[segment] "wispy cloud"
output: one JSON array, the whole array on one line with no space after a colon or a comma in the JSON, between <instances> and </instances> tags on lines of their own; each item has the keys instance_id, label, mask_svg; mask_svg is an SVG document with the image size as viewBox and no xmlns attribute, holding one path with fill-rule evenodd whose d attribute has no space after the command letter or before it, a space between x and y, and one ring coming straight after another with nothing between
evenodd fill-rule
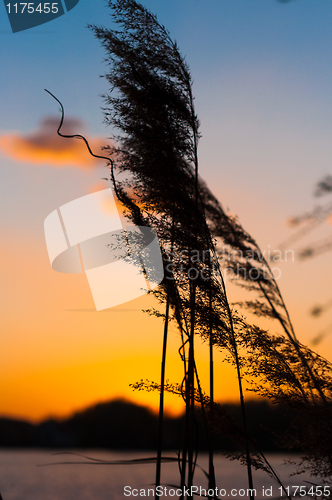
<instances>
[{"instance_id":1,"label":"wispy cloud","mask_svg":"<svg viewBox=\"0 0 332 500\"><path fill-rule=\"evenodd\" d=\"M42 119L37 129L25 135L18 132L9 132L0 136L0 151L5 155L17 161L38 164L47 164L55 167L72 166L82 168L87 168L95 166L102 161L91 156L82 140L76 139L68 139L62 138L57 135L57 130L59 123L59 117L48 116ZM102 155L101 147L106 145L105 139L94 137L88 137L85 132L85 125L83 121L75 118L66 118L61 131L65 135L82 134L87 138L93 152L98 155Z\"/></svg>"}]
</instances>

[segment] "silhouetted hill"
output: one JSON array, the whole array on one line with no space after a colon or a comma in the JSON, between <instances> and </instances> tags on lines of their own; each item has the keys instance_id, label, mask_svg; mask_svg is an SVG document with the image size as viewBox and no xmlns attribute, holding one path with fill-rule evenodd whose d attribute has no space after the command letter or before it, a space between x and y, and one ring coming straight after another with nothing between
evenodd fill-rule
<instances>
[{"instance_id":1,"label":"silhouetted hill","mask_svg":"<svg viewBox=\"0 0 332 500\"><path fill-rule=\"evenodd\" d=\"M21 446L33 446L34 442L35 432L35 426L27 422L19 420L6 418L0 418L0 446L4 447Z\"/></svg>"},{"instance_id":2,"label":"silhouetted hill","mask_svg":"<svg viewBox=\"0 0 332 500\"><path fill-rule=\"evenodd\" d=\"M156 449L157 443L158 417L147 408L121 400L116 400L98 404L76 414L65 420L48 420L36 425L22 421L6 418L0 418L0 447L7 447L82 448L104 448L117 450L136 449ZM281 451L280 445L276 445L275 435L283 435L289 431L289 422L292 421L290 411L280 406L273 406L265 401L252 401L247 403L248 426L251 436L264 451ZM164 423L164 449L178 449L182 443L182 434L184 423L183 417L174 418L166 417ZM239 448L235 443L218 433L213 436L214 448L218 450L235 451ZM202 419L198 413L196 418L200 449L207 449ZM241 414L239 405L233 404L226 404L222 407L237 421L241 424Z\"/></svg>"},{"instance_id":3,"label":"silhouetted hill","mask_svg":"<svg viewBox=\"0 0 332 500\"><path fill-rule=\"evenodd\" d=\"M147 408L143 407L127 402L119 400L115 400L110 402L99 404L75 415L64 422L58 424L58 428L65 434L75 436L75 442L72 446L120 449L152 449L156 447L158 427L158 417ZM181 434L182 428L182 418L166 418L164 422L165 432L165 441L170 449L178 447L178 438Z\"/></svg>"}]
</instances>

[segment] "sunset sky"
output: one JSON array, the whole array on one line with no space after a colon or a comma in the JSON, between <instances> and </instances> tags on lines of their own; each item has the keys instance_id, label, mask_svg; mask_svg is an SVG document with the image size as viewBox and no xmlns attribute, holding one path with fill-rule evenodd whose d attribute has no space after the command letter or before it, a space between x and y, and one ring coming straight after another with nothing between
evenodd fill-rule
<instances>
[{"instance_id":1,"label":"sunset sky","mask_svg":"<svg viewBox=\"0 0 332 500\"><path fill-rule=\"evenodd\" d=\"M112 27L105 0L80 0L79 4L67 14L45 25L13 34L3 4L0 8L1 71L0 76L0 205L1 209L0 272L1 285L0 348L0 414L37 420L50 416L64 416L97 402L121 396L157 409L158 394L131 391L129 384L141 379L159 380L163 322L142 312L153 303L144 296L108 310L96 312L85 274L61 274L52 270L45 245L44 220L55 209L72 200L110 185L101 179L108 173L102 160L92 160L81 142L61 140L56 134L60 114L58 105L43 89L49 89L65 106L67 132L86 134L95 152L108 143L111 132L103 122L101 94L107 91L103 50L86 27L88 23ZM270 0L143 0L143 4L156 14L178 44L190 67L194 83L195 107L201 123L201 138L199 146L200 174L231 214L237 214L240 221L266 251L276 248L293 234L286 221L291 217L311 209L318 202L312 196L315 183L332 170L332 5L330 0L296 0L289 2ZM308 314L312 306L331 298L331 253L302 263L296 253L302 243L294 244L295 260L277 264L281 275L279 282L300 340L306 344L332 320L326 316L316 320ZM237 395L233 371L222 362L218 353L216 398L236 401ZM167 378L177 383L182 379L182 368L177 351L180 344L178 332L173 328L170 336ZM197 347L198 365L203 383L208 379L207 346ZM316 347L327 358L332 359L332 333ZM174 413L181 411L182 403L176 396L166 396L167 410ZM327 223L310 238L329 236L332 226ZM231 287L231 300L237 300L236 291Z\"/></svg>"}]
</instances>

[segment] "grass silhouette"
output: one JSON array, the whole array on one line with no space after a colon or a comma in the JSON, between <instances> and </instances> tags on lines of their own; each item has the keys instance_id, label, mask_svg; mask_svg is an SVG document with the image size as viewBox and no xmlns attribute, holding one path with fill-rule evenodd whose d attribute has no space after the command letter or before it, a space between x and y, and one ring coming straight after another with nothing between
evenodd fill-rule
<instances>
[{"instance_id":1,"label":"grass silhouette","mask_svg":"<svg viewBox=\"0 0 332 500\"><path fill-rule=\"evenodd\" d=\"M246 466L249 490L254 488L252 468L262 469L282 487L282 483L255 441L251 438L247 420L242 378L247 378L254 392L269 399L274 403L283 403L295 409L293 432L289 439L289 446L296 447L300 441L306 452L301 465L331 485L332 461L331 398L332 394L331 364L298 341L285 303L268 261L253 238L242 227L236 219L226 214L219 202L198 174L198 158L199 122L195 113L191 77L188 66L166 29L159 24L155 16L134 0L115 0L108 3L118 30L89 26L106 50L107 76L111 91L105 97L105 122L117 129L119 134L113 137L115 145L107 148L110 177L116 195L125 208L125 217L137 226L154 228L158 236L164 261L165 277L158 289L151 292L160 303L160 308L149 312L164 317L160 382L139 381L132 386L137 389L160 391L159 434L156 461L156 487L161 483L164 395L165 390L177 394L184 399L185 421L182 447L178 455L180 487L192 487L197 464L196 407L201 408L209 452L208 486L214 488L213 433L223 429L241 445L243 451L236 456ZM234 365L238 380L242 425L236 424L223 408L214 401L213 349L222 351L228 361ZM170 383L165 381L167 339L170 320L176 324L182 340L179 350L184 369L182 382ZM208 396L201 386L195 359L195 340L198 336L209 344L210 379ZM233 271L237 283L249 293L248 299L237 304L237 309L229 303L224 275L224 269ZM249 322L244 316L248 309L257 316L274 320L280 330L273 333Z\"/></svg>"}]
</instances>

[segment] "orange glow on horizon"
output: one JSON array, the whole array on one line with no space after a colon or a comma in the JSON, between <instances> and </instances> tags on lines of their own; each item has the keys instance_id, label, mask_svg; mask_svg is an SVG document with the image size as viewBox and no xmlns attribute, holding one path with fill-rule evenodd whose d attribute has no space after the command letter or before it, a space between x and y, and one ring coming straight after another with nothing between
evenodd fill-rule
<instances>
[{"instance_id":1,"label":"orange glow on horizon","mask_svg":"<svg viewBox=\"0 0 332 500\"><path fill-rule=\"evenodd\" d=\"M159 383L163 326L163 320L143 313L142 309L159 306L145 296L114 308L96 312L86 278L84 274L62 274L51 270L46 251L34 241L20 240L7 234L7 244L2 253L1 268L6 294L2 302L3 308L2 322L4 333L1 343L0 360L2 368L0 391L0 415L39 421L48 417L64 417L99 402L122 398L150 407L154 412L158 411L159 392L133 391L129 384L145 379ZM180 346L180 337L175 328L171 327L168 346L166 377L170 382L179 383L183 376L183 366L177 351ZM233 368L221 362L221 356L216 353L216 377L223 382L216 398L226 400L237 400L237 387ZM207 347L198 338L196 342L197 364L203 387L208 387ZM185 405L178 395L165 394L165 412L173 416L181 414ZM20 250L23 245L25 249L23 261Z\"/></svg>"},{"instance_id":2,"label":"orange glow on horizon","mask_svg":"<svg viewBox=\"0 0 332 500\"><path fill-rule=\"evenodd\" d=\"M42 233L40 239L8 233L4 235L1 253L0 270L5 293L2 298L2 334L0 355L1 371L0 398L0 414L38 421L51 416L64 417L97 403L118 398L124 398L158 411L159 392L133 391L129 385L141 379L160 382L161 355L163 328L163 319L149 316L141 311L152 307L163 308L150 297L144 296L111 309L96 312L85 274L64 274L53 271L49 262ZM215 351L215 400L238 402L238 387L234 367L223 362L224 354ZM170 329L167 356L166 377L172 383L180 383L183 377L183 366L178 353L181 342L179 334L173 324ZM203 389L207 394L209 385L208 347L197 335L195 348L198 370ZM293 305L291 312L296 324L299 340L305 343L305 339L312 337L315 320L303 316L303 304ZM165 394L165 411L172 415L179 415L185 406L179 395ZM318 349L324 351L324 356L331 356L331 351L324 345ZM248 392L246 398L252 400L253 394Z\"/></svg>"}]
</instances>

